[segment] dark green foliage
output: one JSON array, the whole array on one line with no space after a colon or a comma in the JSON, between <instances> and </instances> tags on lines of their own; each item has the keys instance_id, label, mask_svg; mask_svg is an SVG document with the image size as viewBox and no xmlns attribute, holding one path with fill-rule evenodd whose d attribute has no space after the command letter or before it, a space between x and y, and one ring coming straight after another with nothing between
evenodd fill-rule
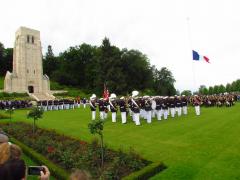
<instances>
[{"instance_id":1,"label":"dark green foliage","mask_svg":"<svg viewBox=\"0 0 240 180\"><path fill-rule=\"evenodd\" d=\"M46 130L38 128L33 136L31 132L32 130L30 125L23 123L13 123L10 125L9 123L3 124L3 122L0 126L7 133L12 136L16 138L24 144L45 156L46 158L57 164L61 167L70 172L76 168L79 169L85 169L91 173L93 179L99 179L100 177L103 179L113 179L110 177L116 177L116 179L120 179L124 176L126 176L134 171L140 170L151 162L145 160L141 157L131 150L129 153L124 153L122 150L116 151L111 150L105 146L104 147L105 156L104 157L104 167L101 166L101 153L102 151L98 141L94 140L92 143L87 143L83 141L75 139L58 134L54 131L50 130ZM37 155L37 163L41 157ZM26 154L30 157L32 157L27 152ZM44 164L48 166L48 162L42 164ZM35 160L35 154L33 160Z\"/></svg>"},{"instance_id":2,"label":"dark green foliage","mask_svg":"<svg viewBox=\"0 0 240 180\"><path fill-rule=\"evenodd\" d=\"M12 71L13 53L13 49L11 48L6 48L6 50L1 42L0 44L0 76L5 76L6 72L8 71Z\"/></svg>"},{"instance_id":3,"label":"dark green foliage","mask_svg":"<svg viewBox=\"0 0 240 180\"><path fill-rule=\"evenodd\" d=\"M192 92L189 90L185 90L181 92L181 95L190 96L192 95Z\"/></svg>"},{"instance_id":4,"label":"dark green foliage","mask_svg":"<svg viewBox=\"0 0 240 180\"><path fill-rule=\"evenodd\" d=\"M0 92L0 99L3 100L30 100L30 99L27 93L12 93Z\"/></svg>"},{"instance_id":5,"label":"dark green foliage","mask_svg":"<svg viewBox=\"0 0 240 180\"><path fill-rule=\"evenodd\" d=\"M159 162L155 162L153 163L152 163L147 166L139 171L133 173L128 176L125 177L121 180L144 180L148 179L153 176L157 174L165 169L166 169L166 167L163 163Z\"/></svg>"},{"instance_id":6,"label":"dark green foliage","mask_svg":"<svg viewBox=\"0 0 240 180\"><path fill-rule=\"evenodd\" d=\"M156 93L157 94L162 95L166 95L171 96L169 95L174 95L176 94L176 90L174 86L175 80L170 70L169 70L165 67L163 67L160 71L154 67L152 67L153 69L154 85L154 89Z\"/></svg>"},{"instance_id":7,"label":"dark green foliage","mask_svg":"<svg viewBox=\"0 0 240 180\"><path fill-rule=\"evenodd\" d=\"M104 83L106 84L110 92L126 95L136 89L143 92L149 92L152 94L160 93L167 94L175 94L174 82L175 82L170 71L170 79L166 79L164 82L154 78L154 72L146 55L137 50L120 49L110 43L109 39L104 38L100 47L92 46L88 44L83 44L79 46L71 47L56 57L51 53L52 49L48 46L48 51L44 59L43 67L45 72L50 76L50 79L62 85L80 88L88 94L95 93L101 96ZM163 75L161 70L157 77L160 77Z\"/></svg>"},{"instance_id":8,"label":"dark green foliage","mask_svg":"<svg viewBox=\"0 0 240 180\"><path fill-rule=\"evenodd\" d=\"M240 92L240 79L239 79L235 81L234 81L230 84L231 83L227 83L226 86L222 85L223 84L219 85L211 86L208 88L204 85L201 85L199 89L199 93L205 95L221 94L227 92L227 93L234 92Z\"/></svg>"}]
</instances>

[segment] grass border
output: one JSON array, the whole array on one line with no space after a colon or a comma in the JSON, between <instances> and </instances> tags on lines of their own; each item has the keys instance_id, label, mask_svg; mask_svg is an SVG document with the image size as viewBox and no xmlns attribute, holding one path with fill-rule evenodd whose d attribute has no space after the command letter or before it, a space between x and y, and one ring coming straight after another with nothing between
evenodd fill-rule
<instances>
[{"instance_id":1,"label":"grass border","mask_svg":"<svg viewBox=\"0 0 240 180\"><path fill-rule=\"evenodd\" d=\"M69 179L69 173L68 173L63 169L47 159L42 155L38 153L31 148L22 143L11 136L10 139L11 142L17 145L21 148L24 153L25 154L31 158L38 163L40 163L42 165L46 165L49 169L51 173L53 176L54 177L58 179L62 179L64 180Z\"/></svg>"},{"instance_id":2,"label":"grass border","mask_svg":"<svg viewBox=\"0 0 240 180\"><path fill-rule=\"evenodd\" d=\"M162 171L167 168L162 162L154 162L150 164L142 169L138 171L136 171L127 176L123 177L122 180L145 180L149 178L154 176Z\"/></svg>"}]
</instances>

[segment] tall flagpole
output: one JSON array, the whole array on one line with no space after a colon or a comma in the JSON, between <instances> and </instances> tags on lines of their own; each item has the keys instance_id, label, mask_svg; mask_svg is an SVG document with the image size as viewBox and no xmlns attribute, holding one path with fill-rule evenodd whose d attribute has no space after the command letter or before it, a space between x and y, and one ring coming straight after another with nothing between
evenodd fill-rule
<instances>
[{"instance_id":1,"label":"tall flagpole","mask_svg":"<svg viewBox=\"0 0 240 180\"><path fill-rule=\"evenodd\" d=\"M190 18L188 17L186 18L188 31L189 44L190 52L192 53L193 49L191 35L190 19ZM196 80L195 65L193 59L192 60L192 67L193 81L193 87L197 90ZM190 55L193 56L192 54Z\"/></svg>"}]
</instances>

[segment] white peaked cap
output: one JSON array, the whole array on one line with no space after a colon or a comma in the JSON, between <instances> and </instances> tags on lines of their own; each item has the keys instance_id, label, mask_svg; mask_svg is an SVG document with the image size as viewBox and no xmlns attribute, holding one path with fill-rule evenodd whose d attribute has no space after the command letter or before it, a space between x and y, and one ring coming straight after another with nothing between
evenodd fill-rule
<instances>
[{"instance_id":1,"label":"white peaked cap","mask_svg":"<svg viewBox=\"0 0 240 180\"><path fill-rule=\"evenodd\" d=\"M92 97L91 95L90 100L94 99L95 97L96 99L96 94L92 94Z\"/></svg>"},{"instance_id":2,"label":"white peaked cap","mask_svg":"<svg viewBox=\"0 0 240 180\"><path fill-rule=\"evenodd\" d=\"M116 94L112 93L109 98L112 99L112 98L116 98Z\"/></svg>"},{"instance_id":3,"label":"white peaked cap","mask_svg":"<svg viewBox=\"0 0 240 180\"><path fill-rule=\"evenodd\" d=\"M124 96L123 96L119 99L124 99Z\"/></svg>"},{"instance_id":4,"label":"white peaked cap","mask_svg":"<svg viewBox=\"0 0 240 180\"><path fill-rule=\"evenodd\" d=\"M132 91L132 97L138 96L139 92L137 91Z\"/></svg>"}]
</instances>

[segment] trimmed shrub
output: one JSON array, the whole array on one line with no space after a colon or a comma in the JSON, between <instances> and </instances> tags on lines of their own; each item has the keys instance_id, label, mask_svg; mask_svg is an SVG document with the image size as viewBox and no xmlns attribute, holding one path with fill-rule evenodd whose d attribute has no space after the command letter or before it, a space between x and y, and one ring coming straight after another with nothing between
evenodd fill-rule
<instances>
[{"instance_id":1,"label":"trimmed shrub","mask_svg":"<svg viewBox=\"0 0 240 180\"><path fill-rule=\"evenodd\" d=\"M163 170L167 168L166 167L163 163L159 162L155 162L150 164L149 165L142 169L136 172L134 172L131 174L121 179L124 180L145 180L157 174Z\"/></svg>"}]
</instances>

